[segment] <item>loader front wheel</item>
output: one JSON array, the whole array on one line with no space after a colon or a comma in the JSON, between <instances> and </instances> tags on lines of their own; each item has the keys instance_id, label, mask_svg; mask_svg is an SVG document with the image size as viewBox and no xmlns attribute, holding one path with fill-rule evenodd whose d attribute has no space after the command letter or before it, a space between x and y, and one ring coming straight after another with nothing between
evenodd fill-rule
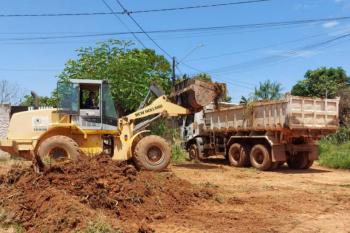
<instances>
[{"instance_id":1,"label":"loader front wheel","mask_svg":"<svg viewBox=\"0 0 350 233\"><path fill-rule=\"evenodd\" d=\"M142 138L136 145L133 157L136 166L140 169L155 171L159 171L165 169L169 165L171 158L171 150L168 143L161 137L152 135Z\"/></svg>"},{"instance_id":2,"label":"loader front wheel","mask_svg":"<svg viewBox=\"0 0 350 233\"><path fill-rule=\"evenodd\" d=\"M45 139L39 146L37 153L38 153L38 157L41 161L44 166L49 167L50 167L59 161L68 160L75 160L79 157L80 151L78 144L72 139L66 136L52 136L52 137Z\"/></svg>"}]
</instances>

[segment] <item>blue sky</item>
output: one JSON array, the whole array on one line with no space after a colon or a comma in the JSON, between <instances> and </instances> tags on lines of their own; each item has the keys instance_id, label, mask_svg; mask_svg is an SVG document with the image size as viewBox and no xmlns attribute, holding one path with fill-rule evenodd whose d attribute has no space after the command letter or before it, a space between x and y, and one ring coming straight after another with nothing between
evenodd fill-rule
<instances>
[{"instance_id":1,"label":"blue sky","mask_svg":"<svg viewBox=\"0 0 350 233\"><path fill-rule=\"evenodd\" d=\"M323 66L342 66L350 75L350 38L343 39L324 48L303 49L307 46L322 42L350 32L350 20L334 21L280 28L219 31L207 33L152 34L153 38L169 53L181 60L193 49L197 47L192 53L183 60L184 63L199 70L210 72L216 81L227 82L233 102L238 102L242 95L248 95L259 82L268 79L282 83L285 93L299 80L303 78L305 71ZM98 41L107 40L111 37L60 39L45 41L3 41L4 38L30 37L75 34L115 32L127 31L113 15L98 16L34 18L0 18L0 79L6 79L18 84L26 91L33 90L40 95L49 95L56 85L56 75L60 73L68 59L76 57L75 48L92 46ZM282 21L350 16L350 0L273 0L269 2L181 11L137 14L133 17L147 30L157 30L181 28L202 27ZM74 13L79 12L109 12L101 0L1 0L0 5L0 14ZM196 1L179 0L175 1L147 0L149 1L122 0L127 10L137 10L230 2L234 0ZM127 16L120 16L132 31L139 30ZM197 72L182 64L179 64L180 73L193 74ZM153 43L144 36L139 36L146 46L158 50ZM114 0L105 0L117 11L122 11ZM116 39L133 39L129 35L112 37Z\"/></svg>"}]
</instances>

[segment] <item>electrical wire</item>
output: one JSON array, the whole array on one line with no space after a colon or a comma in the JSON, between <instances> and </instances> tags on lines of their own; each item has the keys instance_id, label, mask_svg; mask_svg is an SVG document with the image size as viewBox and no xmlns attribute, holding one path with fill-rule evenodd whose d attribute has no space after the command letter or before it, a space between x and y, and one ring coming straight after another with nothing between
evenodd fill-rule
<instances>
[{"instance_id":1,"label":"electrical wire","mask_svg":"<svg viewBox=\"0 0 350 233\"><path fill-rule=\"evenodd\" d=\"M96 16L113 15L132 14L146 13L161 12L173 11L186 10L190 10L204 8L208 8L228 6L237 5L249 4L273 1L271 0L249 0L245 1L240 1L223 3L213 4L200 5L190 6L179 7L167 8L156 9L142 10L138 10L126 12L125 11L121 12L114 11L108 12L91 12L69 13L52 13L30 14L0 14L0 17L4 17L2 18L9 17L50 17L83 16Z\"/></svg>"},{"instance_id":2,"label":"electrical wire","mask_svg":"<svg viewBox=\"0 0 350 233\"><path fill-rule=\"evenodd\" d=\"M161 12L170 11L187 10L203 8L210 8L215 7L230 6L235 5L250 4L255 3L268 2L273 0L249 0L247 1L242 1L223 3L214 4L200 5L194 6L180 7L168 8L158 9L144 10L130 11L129 13L133 14L138 13L142 13Z\"/></svg>"},{"instance_id":3,"label":"electrical wire","mask_svg":"<svg viewBox=\"0 0 350 233\"><path fill-rule=\"evenodd\" d=\"M137 37L135 33L130 30L130 29L118 15L119 14L114 13L113 9L109 6L105 0L102 0L102 1L104 4L117 19L127 30L127 31L131 33L135 40L139 42L139 43L142 47L146 48L145 44Z\"/></svg>"},{"instance_id":4,"label":"electrical wire","mask_svg":"<svg viewBox=\"0 0 350 233\"><path fill-rule=\"evenodd\" d=\"M173 58L173 57L154 40L143 28L131 15L129 12L123 5L120 0L115 0L124 11L129 17L137 26L142 32L144 34L153 42L156 46L157 47L165 54L171 59Z\"/></svg>"},{"instance_id":5,"label":"electrical wire","mask_svg":"<svg viewBox=\"0 0 350 233\"><path fill-rule=\"evenodd\" d=\"M185 28L159 30L144 31L141 26L141 31L120 32L100 33L91 34L71 35L51 36L29 37L0 38L0 41L4 41L31 40L46 40L53 39L76 38L92 37L107 36L119 35L138 34L145 34L149 39L153 41L160 47L148 34L161 34L176 33L201 32L223 30L232 30L254 28L260 28L260 29L272 27L284 27L292 25L300 25L314 23L320 23L324 22L337 20L338 21L346 20L350 20L350 16L345 16L343 17L324 18L314 19L310 19L289 21L271 22L261 23L245 24L231 25L219 26L207 27ZM140 26L134 18L130 15L129 15L138 26Z\"/></svg>"},{"instance_id":6,"label":"electrical wire","mask_svg":"<svg viewBox=\"0 0 350 233\"><path fill-rule=\"evenodd\" d=\"M273 63L281 61L288 60L292 58L300 57L305 50L310 50L328 45L330 45L334 42L350 37L350 33L347 33L327 40L312 44L295 49L284 52L277 55L273 55L260 58L249 61L236 64L219 68L207 71L207 72L212 74L227 73L231 73L234 71L244 70L246 67L250 69L255 66L259 66Z\"/></svg>"}]
</instances>

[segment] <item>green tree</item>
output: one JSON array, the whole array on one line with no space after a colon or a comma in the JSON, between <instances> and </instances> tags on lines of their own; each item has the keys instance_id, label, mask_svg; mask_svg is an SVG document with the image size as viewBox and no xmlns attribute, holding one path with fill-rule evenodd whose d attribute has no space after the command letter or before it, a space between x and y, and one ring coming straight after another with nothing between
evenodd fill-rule
<instances>
[{"instance_id":1,"label":"green tree","mask_svg":"<svg viewBox=\"0 0 350 233\"><path fill-rule=\"evenodd\" d=\"M58 106L58 102L57 93L58 92L54 91L51 96L40 96L39 99L39 106L57 107ZM25 106L34 106L35 104L34 98L30 95L25 95L22 100L20 105Z\"/></svg>"},{"instance_id":2,"label":"green tree","mask_svg":"<svg viewBox=\"0 0 350 233\"><path fill-rule=\"evenodd\" d=\"M212 78L209 74L205 73L200 73L192 77L194 79L207 82L213 82L212 79Z\"/></svg>"},{"instance_id":3,"label":"green tree","mask_svg":"<svg viewBox=\"0 0 350 233\"><path fill-rule=\"evenodd\" d=\"M305 75L303 80L299 81L292 89L291 94L299 96L306 96L323 97L334 98L339 90L349 85L350 81L349 77L347 77L345 70L340 67L336 68L329 68L324 67L314 70L308 70Z\"/></svg>"},{"instance_id":4,"label":"green tree","mask_svg":"<svg viewBox=\"0 0 350 233\"><path fill-rule=\"evenodd\" d=\"M59 80L76 79L89 79L108 80L112 94L117 104L122 111L126 113L136 110L140 103L144 98L151 83L155 83L167 92L171 89L171 67L169 62L162 56L156 54L154 50L148 49L142 49L132 48L132 42L116 40L110 40L106 42L99 43L94 47L82 48L77 50L77 59L70 59L66 64L64 70L59 76Z\"/></svg>"},{"instance_id":5,"label":"green tree","mask_svg":"<svg viewBox=\"0 0 350 233\"><path fill-rule=\"evenodd\" d=\"M255 89L252 95L253 99L256 100L276 100L281 98L282 96L282 86L280 83L269 81L271 80L266 80L265 82L261 82L259 83L259 87L255 87Z\"/></svg>"}]
</instances>

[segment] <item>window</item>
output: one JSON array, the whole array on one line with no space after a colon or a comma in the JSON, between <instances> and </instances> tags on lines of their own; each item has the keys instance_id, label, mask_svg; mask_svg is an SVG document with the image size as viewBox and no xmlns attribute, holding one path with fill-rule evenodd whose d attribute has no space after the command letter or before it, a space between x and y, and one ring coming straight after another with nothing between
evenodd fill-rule
<instances>
[{"instance_id":1,"label":"window","mask_svg":"<svg viewBox=\"0 0 350 233\"><path fill-rule=\"evenodd\" d=\"M118 114L116 110L114 101L110 91L107 83L104 83L102 86L102 90L103 110L103 123L110 125L116 126L117 124Z\"/></svg>"},{"instance_id":2,"label":"window","mask_svg":"<svg viewBox=\"0 0 350 233\"><path fill-rule=\"evenodd\" d=\"M58 85L57 89L58 93L59 105L58 107L60 111L71 114L78 114L79 112L79 85L68 82L59 82Z\"/></svg>"}]
</instances>

